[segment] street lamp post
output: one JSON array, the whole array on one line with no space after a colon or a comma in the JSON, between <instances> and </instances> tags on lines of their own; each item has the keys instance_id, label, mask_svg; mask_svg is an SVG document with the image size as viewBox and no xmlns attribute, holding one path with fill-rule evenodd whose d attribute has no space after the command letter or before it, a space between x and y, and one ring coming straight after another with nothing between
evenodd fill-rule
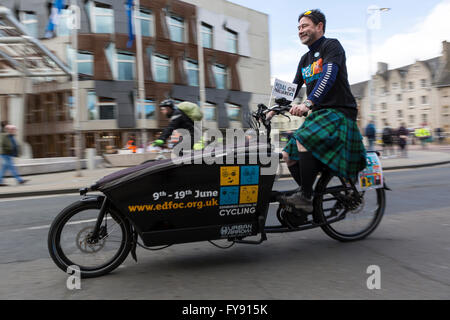
<instances>
[{"instance_id":1,"label":"street lamp post","mask_svg":"<svg viewBox=\"0 0 450 320\"><path fill-rule=\"evenodd\" d=\"M82 146L81 142L82 138L81 131L81 115L79 101L79 94L78 71L78 33L80 14L78 4L76 0L71 0L72 19L71 23L72 35L72 49L73 54L72 59L72 91L73 101L75 113L75 145L77 161L76 162L76 176L81 177L82 175L81 168Z\"/></svg>"},{"instance_id":2,"label":"street lamp post","mask_svg":"<svg viewBox=\"0 0 450 320\"><path fill-rule=\"evenodd\" d=\"M136 48L137 68L138 90L138 102L137 104L138 114L140 121L141 137L141 141L143 145L143 152L146 152L147 139L145 121L146 120L145 113L145 87L144 78L143 55L142 32L139 18L140 8L140 1L136 0L134 4L134 12L133 19L135 28L136 40Z\"/></svg>"},{"instance_id":3,"label":"street lamp post","mask_svg":"<svg viewBox=\"0 0 450 320\"><path fill-rule=\"evenodd\" d=\"M381 28L381 12L386 12L392 10L389 8L381 8L375 5L372 5L367 8L367 22L366 26L367 34L368 61L368 70L369 74L368 87L369 113L371 118L375 117L374 116L373 100L372 89L373 85L372 80L372 47L371 30L376 30Z\"/></svg>"}]
</instances>

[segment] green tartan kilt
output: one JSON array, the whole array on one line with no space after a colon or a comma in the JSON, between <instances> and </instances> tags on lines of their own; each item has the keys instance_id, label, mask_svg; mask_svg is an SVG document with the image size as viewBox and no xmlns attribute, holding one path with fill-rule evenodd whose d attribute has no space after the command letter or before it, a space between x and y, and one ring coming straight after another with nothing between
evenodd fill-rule
<instances>
[{"instance_id":1,"label":"green tartan kilt","mask_svg":"<svg viewBox=\"0 0 450 320\"><path fill-rule=\"evenodd\" d=\"M288 152L290 160L299 160L297 144L296 141L298 141L330 170L336 176L353 179L357 177L359 172L363 170L366 166L366 151L362 141L362 137L355 121L349 119L342 113L333 109L322 109L312 113L308 116L303 124L294 134L286 146L283 151Z\"/></svg>"}]
</instances>

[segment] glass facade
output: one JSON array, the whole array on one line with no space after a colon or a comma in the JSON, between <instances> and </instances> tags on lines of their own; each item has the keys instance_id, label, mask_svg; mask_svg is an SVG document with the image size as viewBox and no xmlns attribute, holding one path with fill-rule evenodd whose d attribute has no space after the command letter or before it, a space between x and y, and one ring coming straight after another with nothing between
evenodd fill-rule
<instances>
[{"instance_id":1,"label":"glass facade","mask_svg":"<svg viewBox=\"0 0 450 320\"><path fill-rule=\"evenodd\" d=\"M134 56L130 53L117 53L117 60L118 76L118 80L134 80L135 60Z\"/></svg>"},{"instance_id":2,"label":"glass facade","mask_svg":"<svg viewBox=\"0 0 450 320\"><path fill-rule=\"evenodd\" d=\"M159 82L167 83L170 82L170 61L168 57L159 55L155 55L153 58L154 66L154 81Z\"/></svg>"},{"instance_id":3,"label":"glass facade","mask_svg":"<svg viewBox=\"0 0 450 320\"><path fill-rule=\"evenodd\" d=\"M227 30L227 51L231 53L237 53L238 51L238 34L230 30Z\"/></svg>"},{"instance_id":4,"label":"glass facade","mask_svg":"<svg viewBox=\"0 0 450 320\"><path fill-rule=\"evenodd\" d=\"M92 53L84 51L79 51L77 55L78 71L79 74L87 75L92 76L94 75L94 58ZM67 63L72 69L73 65L73 54L74 50L68 46L67 49Z\"/></svg>"},{"instance_id":5,"label":"glass facade","mask_svg":"<svg viewBox=\"0 0 450 320\"><path fill-rule=\"evenodd\" d=\"M57 36L67 36L71 35L71 31L68 26L68 22L70 21L71 17L71 11L66 9L63 9L59 18L59 22L55 27L56 32Z\"/></svg>"},{"instance_id":6,"label":"glass facade","mask_svg":"<svg viewBox=\"0 0 450 320\"><path fill-rule=\"evenodd\" d=\"M89 75L93 76L94 72L93 71L93 56L91 53L83 52L79 52L77 56L78 64L78 73L81 74Z\"/></svg>"},{"instance_id":7,"label":"glass facade","mask_svg":"<svg viewBox=\"0 0 450 320\"><path fill-rule=\"evenodd\" d=\"M99 105L99 114L100 120L110 120L115 119L115 105L113 104L103 104L103 103Z\"/></svg>"},{"instance_id":8,"label":"glass facade","mask_svg":"<svg viewBox=\"0 0 450 320\"><path fill-rule=\"evenodd\" d=\"M227 114L230 121L241 121L240 112L241 109L240 106L235 105L227 103L226 102Z\"/></svg>"},{"instance_id":9,"label":"glass facade","mask_svg":"<svg viewBox=\"0 0 450 320\"><path fill-rule=\"evenodd\" d=\"M186 61L186 68L188 80L188 85L191 86L199 86L199 67L197 62L195 61L190 60Z\"/></svg>"},{"instance_id":10,"label":"glass facade","mask_svg":"<svg viewBox=\"0 0 450 320\"><path fill-rule=\"evenodd\" d=\"M170 38L172 41L179 42L184 42L184 19L180 17L172 15L168 19L169 30L170 34Z\"/></svg>"},{"instance_id":11,"label":"glass facade","mask_svg":"<svg viewBox=\"0 0 450 320\"><path fill-rule=\"evenodd\" d=\"M140 21L141 31L142 36L146 37L150 37L153 36L153 17L151 11L143 9L142 8L139 12L139 16L137 17Z\"/></svg>"},{"instance_id":12,"label":"glass facade","mask_svg":"<svg viewBox=\"0 0 450 320\"><path fill-rule=\"evenodd\" d=\"M113 11L112 9L107 7L99 6L99 4L94 4L93 16L94 14L93 19L94 33L114 33L114 16Z\"/></svg>"},{"instance_id":13,"label":"glass facade","mask_svg":"<svg viewBox=\"0 0 450 320\"><path fill-rule=\"evenodd\" d=\"M24 26L26 30L29 35L35 38L38 38L38 21L37 16L35 13L29 12L21 12L20 15L20 20L21 22Z\"/></svg>"},{"instance_id":14,"label":"glass facade","mask_svg":"<svg viewBox=\"0 0 450 320\"><path fill-rule=\"evenodd\" d=\"M216 106L212 104L206 103L205 103L203 107L204 120L207 121L215 121L217 120L216 113Z\"/></svg>"},{"instance_id":15,"label":"glass facade","mask_svg":"<svg viewBox=\"0 0 450 320\"><path fill-rule=\"evenodd\" d=\"M143 117L148 120L151 119L155 119L156 113L156 106L154 101L152 100L144 100L144 103L139 103L139 108L138 115L139 119L142 119ZM143 114L142 115L142 110L145 113Z\"/></svg>"},{"instance_id":16,"label":"glass facade","mask_svg":"<svg viewBox=\"0 0 450 320\"><path fill-rule=\"evenodd\" d=\"M202 23L201 27L202 45L205 48L213 48L213 28L210 26Z\"/></svg>"},{"instance_id":17,"label":"glass facade","mask_svg":"<svg viewBox=\"0 0 450 320\"><path fill-rule=\"evenodd\" d=\"M87 97L87 102L88 116L88 120L97 120L98 118L97 107L96 109L97 100L96 93L93 91L89 91Z\"/></svg>"},{"instance_id":18,"label":"glass facade","mask_svg":"<svg viewBox=\"0 0 450 320\"><path fill-rule=\"evenodd\" d=\"M221 65L214 65L213 69L216 86L217 89L227 89L227 71L225 66Z\"/></svg>"}]
</instances>

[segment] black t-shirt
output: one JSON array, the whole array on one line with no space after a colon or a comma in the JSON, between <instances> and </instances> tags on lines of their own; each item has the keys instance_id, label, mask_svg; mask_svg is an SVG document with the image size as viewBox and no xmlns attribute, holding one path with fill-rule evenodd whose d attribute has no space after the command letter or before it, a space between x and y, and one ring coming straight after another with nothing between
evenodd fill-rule
<instances>
[{"instance_id":1,"label":"black t-shirt","mask_svg":"<svg viewBox=\"0 0 450 320\"><path fill-rule=\"evenodd\" d=\"M314 89L318 81L321 77L323 73L323 66L328 63L332 63L338 66L339 69L334 84L324 97L320 103L316 104L312 107L313 111L325 108L335 108L342 112L351 119L356 120L357 114L357 104L350 90L350 86L348 80L345 51L337 39L330 39L323 37L310 46L310 50L301 58L294 81L298 85L297 94L304 82L307 88L308 97Z\"/></svg>"}]
</instances>

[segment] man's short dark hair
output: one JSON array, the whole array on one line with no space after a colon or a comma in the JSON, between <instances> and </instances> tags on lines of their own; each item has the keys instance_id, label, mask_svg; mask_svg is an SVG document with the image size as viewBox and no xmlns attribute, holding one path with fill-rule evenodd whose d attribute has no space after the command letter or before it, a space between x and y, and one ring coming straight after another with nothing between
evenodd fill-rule
<instances>
[{"instance_id":1,"label":"man's short dark hair","mask_svg":"<svg viewBox=\"0 0 450 320\"><path fill-rule=\"evenodd\" d=\"M325 15L318 9L312 9L314 10L309 10L303 13L299 16L298 23L303 17L307 17L310 18L315 25L319 24L321 21L323 24L323 31L325 34L326 20Z\"/></svg>"}]
</instances>

